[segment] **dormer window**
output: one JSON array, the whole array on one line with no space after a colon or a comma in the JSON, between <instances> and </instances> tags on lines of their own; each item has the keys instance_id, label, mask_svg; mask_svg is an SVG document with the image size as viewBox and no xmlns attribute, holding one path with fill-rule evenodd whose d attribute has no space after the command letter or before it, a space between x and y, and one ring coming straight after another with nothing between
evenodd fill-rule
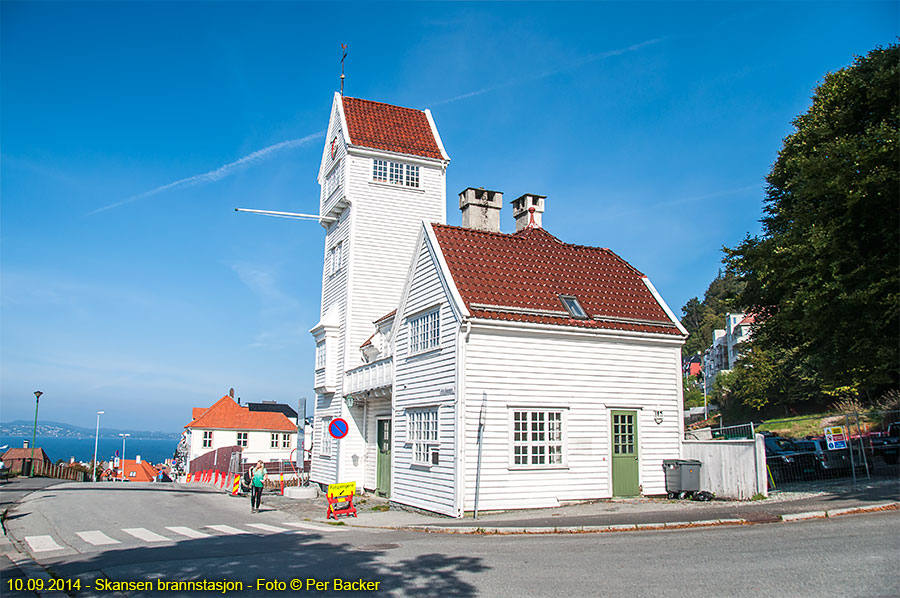
<instances>
[{"instance_id":1,"label":"dormer window","mask_svg":"<svg viewBox=\"0 0 900 598\"><path fill-rule=\"evenodd\" d=\"M560 299L566 310L573 319L587 319L588 317L586 313L578 301L576 297L568 295L559 295Z\"/></svg>"}]
</instances>

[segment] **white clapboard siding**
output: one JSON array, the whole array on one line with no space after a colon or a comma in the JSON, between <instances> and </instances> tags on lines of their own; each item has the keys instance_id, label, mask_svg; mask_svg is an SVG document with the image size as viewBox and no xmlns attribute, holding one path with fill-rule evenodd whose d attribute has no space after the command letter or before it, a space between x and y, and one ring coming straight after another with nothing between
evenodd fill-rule
<instances>
[{"instance_id":1,"label":"white clapboard siding","mask_svg":"<svg viewBox=\"0 0 900 598\"><path fill-rule=\"evenodd\" d=\"M406 302L395 319L395 343L394 422L392 459L393 477L391 495L393 501L444 514L455 515L455 463L457 452L455 444L455 392L456 336L459 324L448 302L445 288L438 275L432 250L426 241L421 247ZM438 406L439 464L426 466L412 464L412 444L407 444L406 408ZM440 348L418 355L409 355L408 317L432 308L440 309Z\"/></svg>"},{"instance_id":2,"label":"white clapboard siding","mask_svg":"<svg viewBox=\"0 0 900 598\"><path fill-rule=\"evenodd\" d=\"M365 477L364 488L368 490L374 491L377 485L377 456L378 450L377 443L378 439L377 432L377 420L381 418L390 418L391 414L391 402L389 398L384 399L376 399L370 400L367 410L366 436L365 469Z\"/></svg>"},{"instance_id":3,"label":"white clapboard siding","mask_svg":"<svg viewBox=\"0 0 900 598\"><path fill-rule=\"evenodd\" d=\"M465 399L465 511L474 509L478 446L476 442L480 408L484 397L487 403L478 509L521 508L551 506L561 501L611 497L609 413L611 409L638 409L638 436L640 460L640 480L644 494L664 494L662 459L679 457L679 374L676 358L679 348L675 344L648 340L627 341L530 330L502 330L474 326L466 346ZM510 467L510 407L564 408L566 468L525 470ZM663 410L663 424L654 422L654 410Z\"/></svg>"}]
</instances>

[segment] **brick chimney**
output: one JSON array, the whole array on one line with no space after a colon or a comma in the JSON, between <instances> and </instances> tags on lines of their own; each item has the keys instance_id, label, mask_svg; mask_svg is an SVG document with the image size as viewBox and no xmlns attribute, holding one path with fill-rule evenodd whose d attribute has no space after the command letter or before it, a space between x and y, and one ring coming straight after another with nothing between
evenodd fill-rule
<instances>
[{"instance_id":1,"label":"brick chimney","mask_svg":"<svg viewBox=\"0 0 900 598\"><path fill-rule=\"evenodd\" d=\"M542 228L542 215L545 209L545 202L546 196L534 194L524 194L511 202L513 209L513 215L515 219L517 233L530 225L533 217L533 227Z\"/></svg>"},{"instance_id":2,"label":"brick chimney","mask_svg":"<svg viewBox=\"0 0 900 598\"><path fill-rule=\"evenodd\" d=\"M462 227L493 232L500 232L500 212L502 208L502 192L469 187L459 194L460 206L462 213Z\"/></svg>"}]
</instances>

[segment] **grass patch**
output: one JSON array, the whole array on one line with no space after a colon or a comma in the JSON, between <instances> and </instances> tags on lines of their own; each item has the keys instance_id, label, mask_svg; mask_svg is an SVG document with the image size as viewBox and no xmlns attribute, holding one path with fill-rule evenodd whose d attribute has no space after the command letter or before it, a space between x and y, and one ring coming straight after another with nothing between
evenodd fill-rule
<instances>
[{"instance_id":1,"label":"grass patch","mask_svg":"<svg viewBox=\"0 0 900 598\"><path fill-rule=\"evenodd\" d=\"M767 497L761 493L757 493L750 498L750 501L756 501L765 500L769 497Z\"/></svg>"},{"instance_id":2,"label":"grass patch","mask_svg":"<svg viewBox=\"0 0 900 598\"><path fill-rule=\"evenodd\" d=\"M371 508L372 511L381 512L388 511L390 508L390 506L386 504L379 504L381 505L376 505Z\"/></svg>"},{"instance_id":3,"label":"grass patch","mask_svg":"<svg viewBox=\"0 0 900 598\"><path fill-rule=\"evenodd\" d=\"M344 526L347 524L343 521L328 521L327 524L335 526Z\"/></svg>"},{"instance_id":4,"label":"grass patch","mask_svg":"<svg viewBox=\"0 0 900 598\"><path fill-rule=\"evenodd\" d=\"M834 426L843 426L848 422L852 434L856 435L856 417L852 415L846 418L843 414L827 413L820 413L799 417L769 420L755 427L757 432L768 432L791 438L802 438L808 436L823 436L825 427ZM883 413L859 413L859 426L863 434L871 430L879 430L883 425Z\"/></svg>"}]
</instances>

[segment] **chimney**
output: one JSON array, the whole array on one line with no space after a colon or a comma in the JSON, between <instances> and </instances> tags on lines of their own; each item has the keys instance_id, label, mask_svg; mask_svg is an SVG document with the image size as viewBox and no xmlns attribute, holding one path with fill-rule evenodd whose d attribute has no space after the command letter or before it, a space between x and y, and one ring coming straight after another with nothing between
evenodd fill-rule
<instances>
[{"instance_id":1,"label":"chimney","mask_svg":"<svg viewBox=\"0 0 900 598\"><path fill-rule=\"evenodd\" d=\"M462 213L462 227L467 228L495 232L500 232L500 211L502 207L502 192L469 187L459 194L460 206Z\"/></svg>"},{"instance_id":2,"label":"chimney","mask_svg":"<svg viewBox=\"0 0 900 598\"><path fill-rule=\"evenodd\" d=\"M136 463L139 464L141 463L141 457L142 456L138 455L136 457Z\"/></svg>"},{"instance_id":3,"label":"chimney","mask_svg":"<svg viewBox=\"0 0 900 598\"><path fill-rule=\"evenodd\" d=\"M23 448L27 449L28 447L29 449L29 442L26 438L26 440L23 440Z\"/></svg>"},{"instance_id":4,"label":"chimney","mask_svg":"<svg viewBox=\"0 0 900 598\"><path fill-rule=\"evenodd\" d=\"M546 196L534 194L524 194L516 199L511 201L513 208L513 214L516 224L516 232L520 231L529 226L540 228L542 227L542 215L545 209L545 202Z\"/></svg>"}]
</instances>

